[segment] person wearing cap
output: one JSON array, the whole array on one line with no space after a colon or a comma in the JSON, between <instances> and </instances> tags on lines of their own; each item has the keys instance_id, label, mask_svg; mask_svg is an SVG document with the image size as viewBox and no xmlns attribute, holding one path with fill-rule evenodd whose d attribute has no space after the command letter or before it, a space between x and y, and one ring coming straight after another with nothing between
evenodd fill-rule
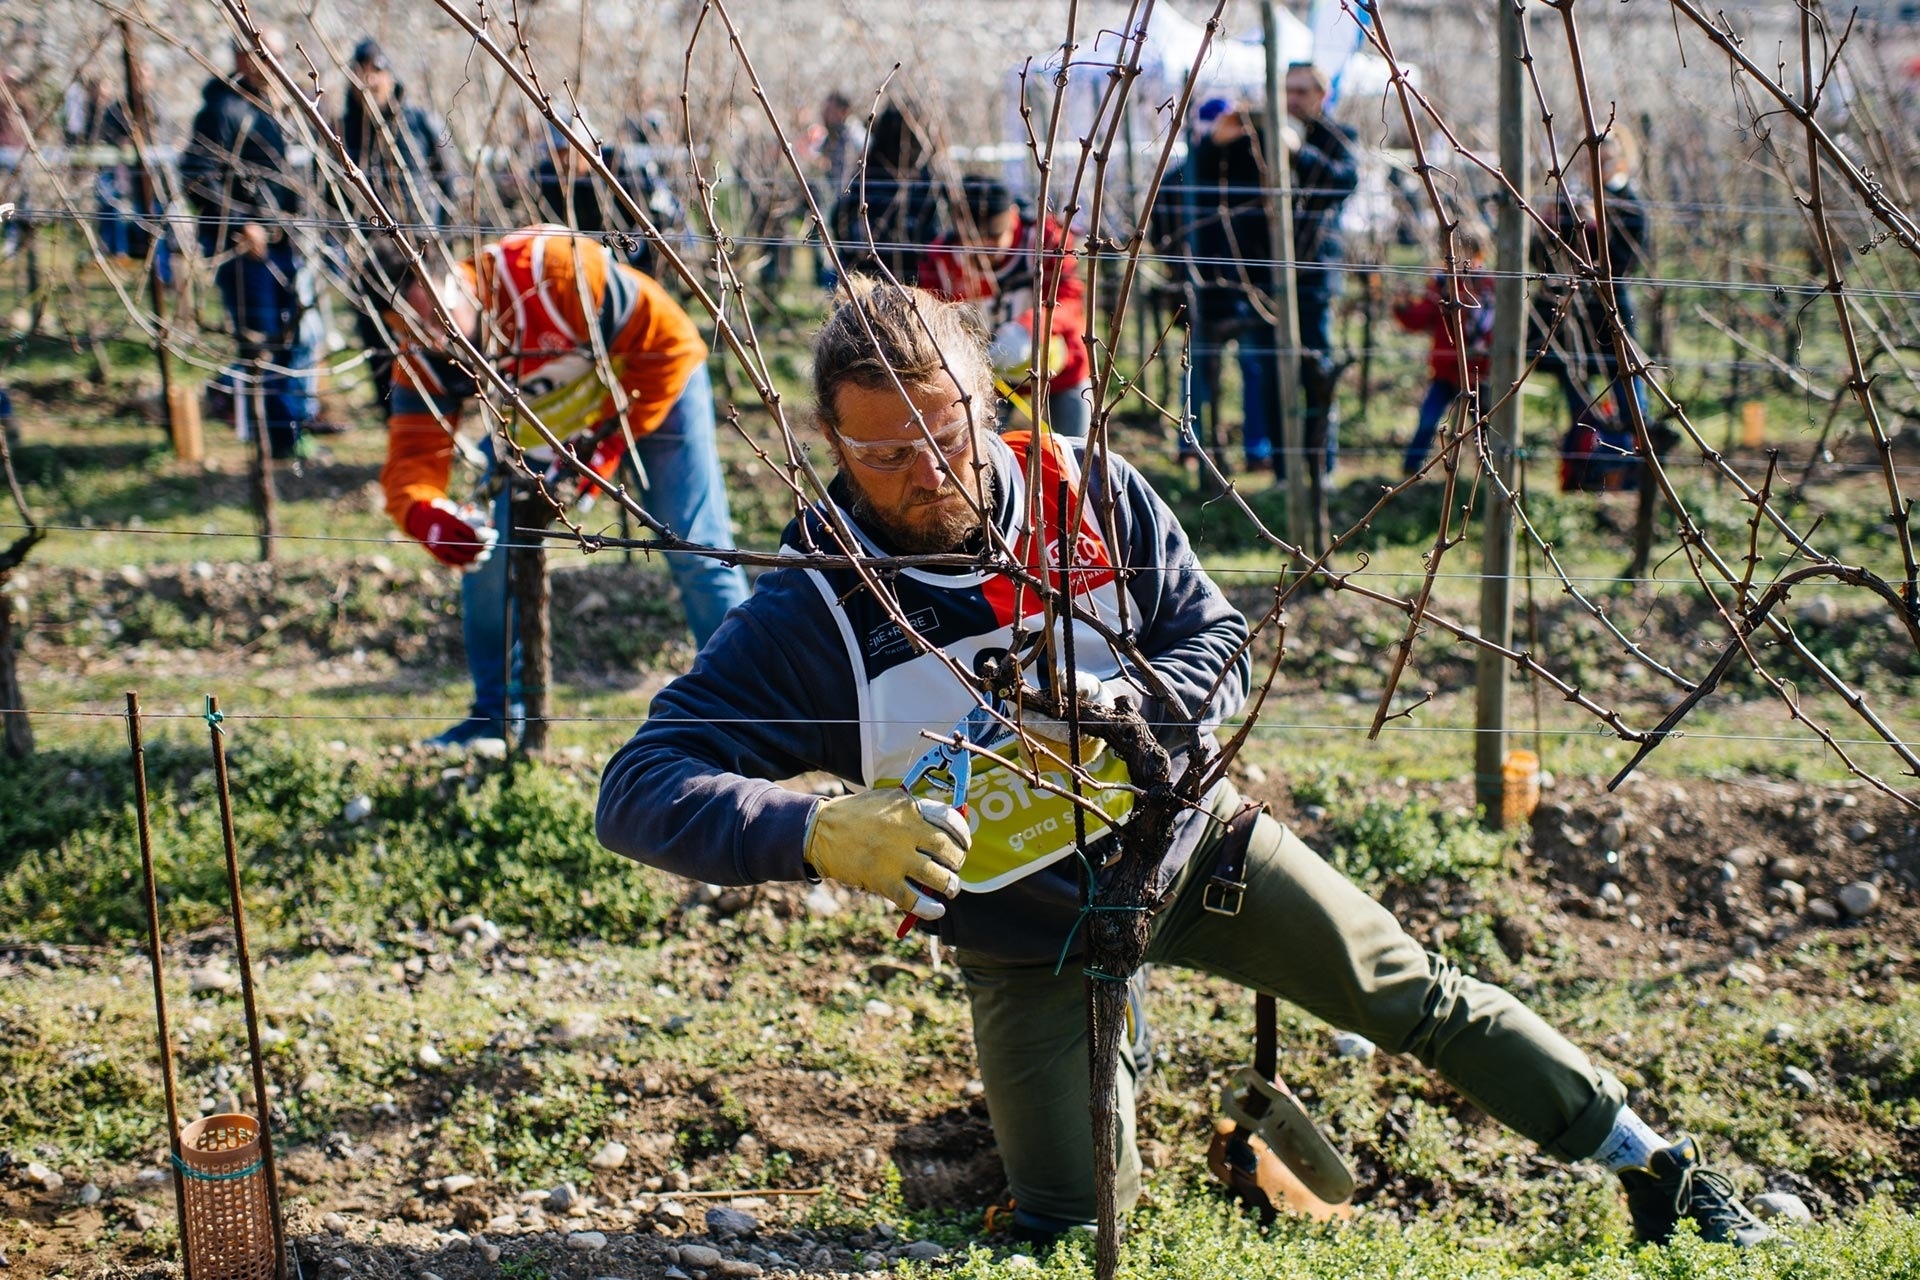
<instances>
[{"instance_id":1,"label":"person wearing cap","mask_svg":"<svg viewBox=\"0 0 1920 1280\"><path fill-rule=\"evenodd\" d=\"M272 107L277 96L270 74L250 46L235 44L233 75L210 78L179 166L184 189L197 214L197 236L201 253L216 264L215 281L231 321L241 363L225 375L232 387L244 388L245 422L263 421L274 458L298 457L308 450L307 428L318 412L316 365L322 327L315 305L313 278L295 233L295 221L305 213L303 175L295 170L290 142ZM265 30L258 35L262 46L277 59L287 45L279 31Z\"/></svg>"},{"instance_id":2,"label":"person wearing cap","mask_svg":"<svg viewBox=\"0 0 1920 1280\"><path fill-rule=\"evenodd\" d=\"M1037 223L1016 206L1007 187L997 180L972 174L963 180L961 216L955 229L941 236L927 253L920 275L930 292L949 301L974 303L994 340L991 349L996 375L1013 389L1032 386L1041 363L1035 341L1038 312L1051 305L1046 362L1049 425L1062 436L1085 437L1092 415L1091 363L1085 339L1086 317L1084 284L1079 275L1071 234L1052 216ZM1041 291L1035 293L1036 271Z\"/></svg>"},{"instance_id":3,"label":"person wearing cap","mask_svg":"<svg viewBox=\"0 0 1920 1280\"><path fill-rule=\"evenodd\" d=\"M369 37L356 44L347 71L346 101L340 125L340 139L348 157L362 170L389 215L400 224L419 227L446 226L455 205L453 163L456 156L446 121L424 105L408 101L404 84L398 81L388 55L377 41ZM378 319L384 291L374 274L362 271L356 278L357 329L369 361L377 402L384 407L390 395L394 357L392 339Z\"/></svg>"},{"instance_id":4,"label":"person wearing cap","mask_svg":"<svg viewBox=\"0 0 1920 1280\"><path fill-rule=\"evenodd\" d=\"M1217 387L1219 355L1228 343L1236 343L1243 384L1243 441L1247 465L1285 476L1286 460L1280 448L1282 410L1270 298L1282 279L1269 228L1264 129L1251 108L1210 100L1208 134L1194 148L1191 159L1192 212L1188 231L1200 314L1195 366L1195 404L1203 404ZM1353 132L1325 117L1327 86L1324 73L1307 63L1288 67L1285 91L1289 120L1282 137L1291 167L1295 315L1299 334L1299 370L1305 448L1331 470L1337 453L1336 364L1332 351L1331 304L1340 291L1344 247L1339 226L1345 202L1358 185Z\"/></svg>"}]
</instances>

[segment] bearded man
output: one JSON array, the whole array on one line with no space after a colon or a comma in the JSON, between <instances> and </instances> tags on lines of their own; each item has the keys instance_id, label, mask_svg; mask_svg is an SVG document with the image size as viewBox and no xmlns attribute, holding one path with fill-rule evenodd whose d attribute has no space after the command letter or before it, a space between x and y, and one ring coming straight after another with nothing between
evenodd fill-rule
<instances>
[{"instance_id":1,"label":"bearded man","mask_svg":"<svg viewBox=\"0 0 1920 1280\"><path fill-rule=\"evenodd\" d=\"M1061 544L1069 545L1077 697L1134 705L1176 758L1242 707L1250 679L1246 622L1199 565L1179 522L1136 470L1112 454L1087 462L1080 441L995 433L987 336L974 308L916 289L854 281L813 345L815 412L839 470L825 496L788 527L784 544L797 563L764 574L681 677L655 696L648 720L604 768L596 829L606 847L697 881L735 885L828 878L887 897L954 949L969 992L980 1076L1013 1198L1013 1232L1039 1240L1091 1224L1096 1210L1076 827L1061 723L1024 720L1025 736L983 734L965 811L903 787L933 736L948 739L982 701L969 676L979 655L1018 651L1047 625L1029 574L1058 579ZM1411 939L1390 914L1269 816L1254 817L1224 781L1176 823L1154 887L1172 890L1154 925L1147 960L1229 978L1426 1063L1484 1110L1565 1160L1593 1159L1621 1172L1639 1238L1665 1241L1683 1215L1707 1238L1747 1244L1767 1235L1687 1137L1668 1143L1626 1106L1623 1085L1502 989L1473 978ZM1091 744L1082 754L1087 869L1098 876L1131 803L1125 765ZM1141 1193L1133 1114L1140 1054L1130 1045L1118 1064L1118 1205L1129 1209ZM831 799L778 783L809 771L831 772L859 789ZM1103 638L1128 634L1151 674ZM895 561L862 577L846 553ZM1039 468L1040 510L1028 509L1028 467ZM1074 511L1084 515L1070 542L1061 528Z\"/></svg>"}]
</instances>

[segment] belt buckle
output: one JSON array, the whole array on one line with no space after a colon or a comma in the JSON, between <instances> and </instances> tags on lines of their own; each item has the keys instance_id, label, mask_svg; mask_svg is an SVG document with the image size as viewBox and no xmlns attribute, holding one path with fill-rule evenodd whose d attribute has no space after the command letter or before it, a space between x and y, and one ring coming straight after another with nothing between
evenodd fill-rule
<instances>
[{"instance_id":1,"label":"belt buckle","mask_svg":"<svg viewBox=\"0 0 1920 1280\"><path fill-rule=\"evenodd\" d=\"M1204 888L1202 901L1203 909L1210 913L1227 917L1237 917L1242 908L1246 884L1245 880L1235 881L1225 880L1217 876L1210 877Z\"/></svg>"}]
</instances>

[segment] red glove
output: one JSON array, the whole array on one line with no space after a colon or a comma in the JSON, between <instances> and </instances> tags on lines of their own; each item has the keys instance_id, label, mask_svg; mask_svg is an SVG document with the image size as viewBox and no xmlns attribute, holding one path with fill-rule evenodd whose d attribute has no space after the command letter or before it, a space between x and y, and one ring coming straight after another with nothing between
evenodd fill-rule
<instances>
[{"instance_id":1,"label":"red glove","mask_svg":"<svg viewBox=\"0 0 1920 1280\"><path fill-rule=\"evenodd\" d=\"M435 558L450 566L464 568L476 566L484 562L491 553L498 536L481 511L468 504L457 505L444 498L417 502L408 509L404 522L405 532L423 544Z\"/></svg>"}]
</instances>

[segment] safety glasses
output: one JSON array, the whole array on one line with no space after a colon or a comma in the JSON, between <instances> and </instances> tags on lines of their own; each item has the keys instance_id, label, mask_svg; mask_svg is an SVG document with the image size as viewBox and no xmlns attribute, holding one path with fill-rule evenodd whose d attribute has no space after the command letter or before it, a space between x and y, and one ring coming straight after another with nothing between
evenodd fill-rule
<instances>
[{"instance_id":1,"label":"safety glasses","mask_svg":"<svg viewBox=\"0 0 1920 1280\"><path fill-rule=\"evenodd\" d=\"M852 440L835 431L835 438L846 452L865 466L880 472L898 472L910 469L929 445L925 437L909 440L863 441ZM952 460L968 449L973 437L971 425L964 423L933 433L932 442L942 459ZM913 423L907 423L902 429L912 429Z\"/></svg>"}]
</instances>

